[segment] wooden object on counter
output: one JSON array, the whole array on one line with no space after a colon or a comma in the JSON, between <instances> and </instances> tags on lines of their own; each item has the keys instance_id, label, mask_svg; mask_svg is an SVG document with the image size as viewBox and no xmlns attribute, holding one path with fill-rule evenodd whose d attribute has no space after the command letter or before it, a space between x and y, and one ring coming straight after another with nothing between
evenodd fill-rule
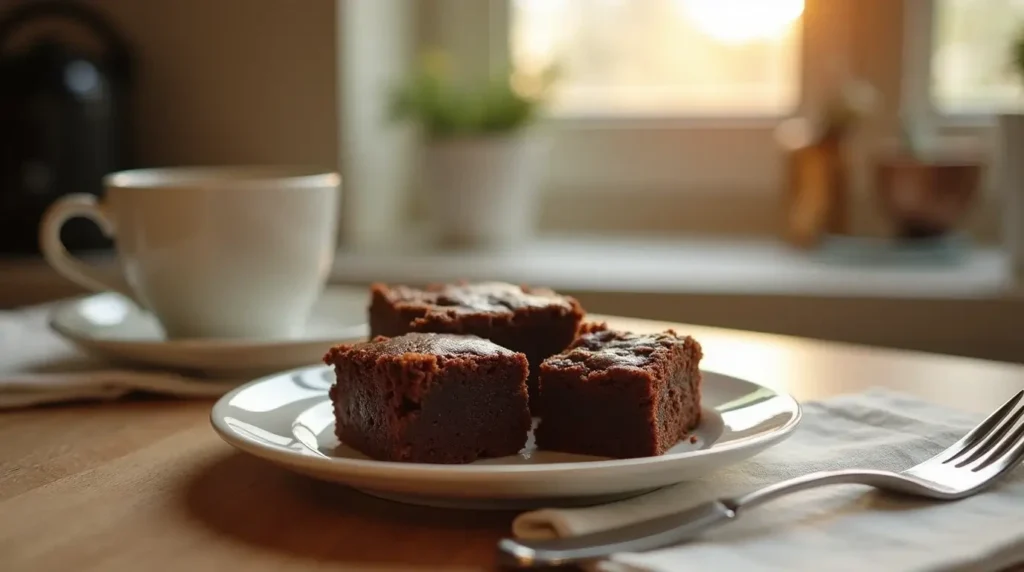
<instances>
[{"instance_id":1,"label":"wooden object on counter","mask_svg":"<svg viewBox=\"0 0 1024 572\"><path fill-rule=\"evenodd\" d=\"M1003 246L1010 256L1011 270L1016 284L1024 284L1024 163L1021 159L1024 155L1024 113L1011 113L998 114L996 131L997 171L994 178L996 190L1002 201L1002 232ZM1024 36L1022 36L1022 52L1024 56Z\"/></svg>"},{"instance_id":2,"label":"wooden object on counter","mask_svg":"<svg viewBox=\"0 0 1024 572\"><path fill-rule=\"evenodd\" d=\"M788 175L785 180L786 188L784 193L785 223L784 235L791 244L805 249L815 247L827 236L846 235L850 233L849 212L851 171L845 149L846 143L860 123L877 108L878 93L870 83L852 78L842 81L840 88L826 97L821 103L821 109L809 116L795 117L782 122L776 130L776 140L788 154Z\"/></svg>"},{"instance_id":3,"label":"wooden object on counter","mask_svg":"<svg viewBox=\"0 0 1024 572\"><path fill-rule=\"evenodd\" d=\"M132 572L142 569L177 570L232 570L288 572L324 570L476 570L493 568L496 540L509 534L514 513L463 511L413 507L371 498L344 487L303 477L234 450L218 438L209 424L210 401L135 400L112 403L71 405L7 412L0 416L0 536L0 570L58 570ZM804 401L864 390L879 384L932 402L984 414L1020 389L1024 366L936 355L877 349L763 334L625 318L591 316L616 328L652 333L670 328L693 335L703 344L706 368L785 390Z\"/></svg>"},{"instance_id":4,"label":"wooden object on counter","mask_svg":"<svg viewBox=\"0 0 1024 572\"><path fill-rule=\"evenodd\" d=\"M843 235L848 233L848 177L849 171L841 152L840 142L835 138L830 138L792 150L788 159L788 183L785 193L785 207L786 215L785 234L788 242L802 248L815 247L825 235Z\"/></svg>"}]
</instances>

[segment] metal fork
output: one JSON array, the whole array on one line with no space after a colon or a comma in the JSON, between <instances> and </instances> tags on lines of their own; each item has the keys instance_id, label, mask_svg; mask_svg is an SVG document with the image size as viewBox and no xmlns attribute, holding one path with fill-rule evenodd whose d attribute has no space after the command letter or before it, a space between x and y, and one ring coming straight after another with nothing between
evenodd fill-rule
<instances>
[{"instance_id":1,"label":"metal fork","mask_svg":"<svg viewBox=\"0 0 1024 572\"><path fill-rule=\"evenodd\" d=\"M1016 407L1024 395L1022 390L950 447L920 464L900 472L855 469L818 472L777 483L738 497L717 499L681 512L609 530L579 536L548 540L527 540L505 539L498 543L499 561L504 566L524 568L572 565L599 559L617 553L646 551L678 544L691 539L713 527L735 520L747 510L791 493L833 484L861 484L892 492L941 500L961 499L978 493L1007 473L1024 459L1024 424L1014 427L1024 414L1024 407Z\"/></svg>"}]
</instances>

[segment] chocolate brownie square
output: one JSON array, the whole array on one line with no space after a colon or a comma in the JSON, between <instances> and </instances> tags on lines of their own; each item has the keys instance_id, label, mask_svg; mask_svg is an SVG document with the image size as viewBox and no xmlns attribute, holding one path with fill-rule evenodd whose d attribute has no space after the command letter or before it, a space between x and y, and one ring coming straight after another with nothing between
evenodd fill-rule
<instances>
[{"instance_id":1,"label":"chocolate brownie square","mask_svg":"<svg viewBox=\"0 0 1024 572\"><path fill-rule=\"evenodd\" d=\"M435 284L422 289L380 284L372 284L369 316L371 335L395 336L410 332L432 332L476 335L526 355L531 366L530 393L534 395L537 369L544 359L565 349L574 340L585 312L576 300L545 288L533 288L497 282L469 283L461 282L453 284Z\"/></svg>"},{"instance_id":2,"label":"chocolate brownie square","mask_svg":"<svg viewBox=\"0 0 1024 572\"><path fill-rule=\"evenodd\" d=\"M699 365L703 352L698 342L689 336L679 336L673 331L651 334L640 334L610 330L602 325L588 325L583 326L581 336L569 349L544 361L540 368L538 407L534 411L541 419L536 434L538 448L549 450L616 458L629 458L660 455L676 444L701 421L701 376Z\"/></svg>"},{"instance_id":3,"label":"chocolate brownie square","mask_svg":"<svg viewBox=\"0 0 1024 572\"><path fill-rule=\"evenodd\" d=\"M328 392L334 406L337 436L340 441L374 459L426 463L467 463L483 457L498 457L517 454L525 445L531 424L526 383L528 364L525 356L475 336L411 333L393 338L377 337L371 341L333 347L324 357L324 362L335 367L336 380Z\"/></svg>"}]
</instances>

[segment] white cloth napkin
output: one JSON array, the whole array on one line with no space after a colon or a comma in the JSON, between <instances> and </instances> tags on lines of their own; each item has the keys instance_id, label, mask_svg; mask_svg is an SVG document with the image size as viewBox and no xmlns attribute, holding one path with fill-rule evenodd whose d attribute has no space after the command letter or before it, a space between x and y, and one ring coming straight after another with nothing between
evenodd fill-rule
<instances>
[{"instance_id":1,"label":"white cloth napkin","mask_svg":"<svg viewBox=\"0 0 1024 572\"><path fill-rule=\"evenodd\" d=\"M601 570L694 571L798 571L803 570L903 572L996 571L1024 561L1024 468L1019 468L989 491L960 501L942 502L897 497L856 485L838 485L794 494L756 508L693 543L642 554L620 554L596 566ZM761 486L817 470L855 468L901 470L926 459L950 445L984 417L952 411L883 390L872 391L804 405L805 417L790 439L748 461L696 482L672 486L638 498L601 506L576 509L547 509L520 515L512 524L516 536L535 538L583 534L663 515L715 498L747 492Z\"/></svg>"},{"instance_id":2,"label":"white cloth napkin","mask_svg":"<svg viewBox=\"0 0 1024 572\"><path fill-rule=\"evenodd\" d=\"M183 397L216 397L239 385L238 380L214 380L188 376L182 373L153 370L133 370L113 366L79 352L74 346L51 331L46 323L51 306L46 305L11 311L0 311L0 410L61 402L87 400L111 400L139 391Z\"/></svg>"}]
</instances>

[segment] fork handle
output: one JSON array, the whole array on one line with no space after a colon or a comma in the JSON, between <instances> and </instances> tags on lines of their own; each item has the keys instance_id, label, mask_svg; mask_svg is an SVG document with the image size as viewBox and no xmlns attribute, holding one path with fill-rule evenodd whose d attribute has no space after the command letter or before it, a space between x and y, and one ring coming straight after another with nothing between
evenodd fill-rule
<instances>
[{"instance_id":1,"label":"fork handle","mask_svg":"<svg viewBox=\"0 0 1024 572\"><path fill-rule=\"evenodd\" d=\"M742 509L752 508L786 495L813 488L837 484L859 484L875 486L883 480L891 478L891 473L872 470L838 470L834 471L823 471L796 477L770 485L738 497L722 500L730 505L733 511L737 513Z\"/></svg>"},{"instance_id":2,"label":"fork handle","mask_svg":"<svg viewBox=\"0 0 1024 572\"><path fill-rule=\"evenodd\" d=\"M788 494L818 487L836 484L858 484L873 485L886 478L887 473L868 470L840 470L814 473L780 482L738 497L717 499L683 511L616 528L578 536L541 540L504 539L498 544L499 562L505 566L519 568L547 567L577 564L606 557L616 553L648 551L685 542L714 527L736 519L741 514L741 510L755 507Z\"/></svg>"}]
</instances>

